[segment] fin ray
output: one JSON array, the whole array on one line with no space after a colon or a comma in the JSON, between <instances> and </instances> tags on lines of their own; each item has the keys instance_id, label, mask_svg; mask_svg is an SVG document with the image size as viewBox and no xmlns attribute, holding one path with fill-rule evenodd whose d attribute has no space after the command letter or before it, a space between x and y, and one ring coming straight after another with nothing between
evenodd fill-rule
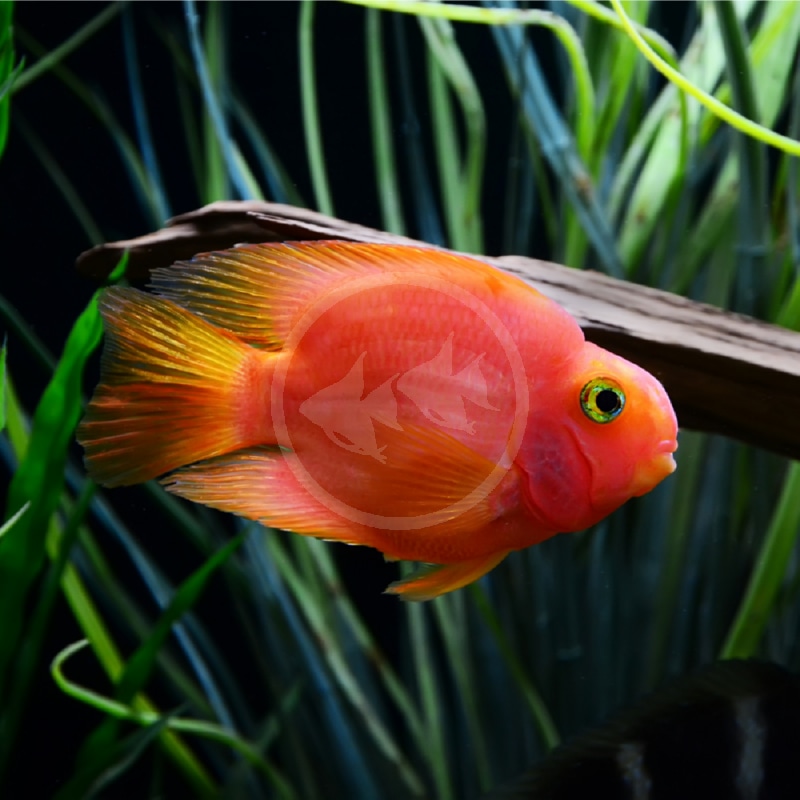
<instances>
[{"instance_id":1,"label":"fin ray","mask_svg":"<svg viewBox=\"0 0 800 800\"><path fill-rule=\"evenodd\" d=\"M142 482L189 463L246 446L252 433L245 422L253 417L240 413L245 390L264 355L170 302L131 288L111 287L100 296L99 305L104 322L105 343L101 366L101 381L78 428L77 439L85 450L85 462L91 478L108 487Z\"/></svg>"},{"instance_id":2,"label":"fin ray","mask_svg":"<svg viewBox=\"0 0 800 800\"><path fill-rule=\"evenodd\" d=\"M337 242L309 242L305 243L272 243L240 245L229 250L202 254L189 261L180 261L167 268L153 270L150 285L158 294L175 302L212 323L229 331L248 342L271 348L280 348L295 320L315 297L351 276L379 271L379 264L356 260Z\"/></svg>"},{"instance_id":3,"label":"fin ray","mask_svg":"<svg viewBox=\"0 0 800 800\"><path fill-rule=\"evenodd\" d=\"M454 269L462 274L471 272L486 280L488 267L475 259L430 248L401 245L357 243L332 240L246 244L227 250L201 254L188 261L179 261L171 266L152 270L150 287L160 296L170 300L249 343L272 349L279 349L303 311L324 294L343 283L356 277L398 271L423 271L428 274L452 275ZM498 271L492 271L493 281L519 281Z\"/></svg>"},{"instance_id":4,"label":"fin ray","mask_svg":"<svg viewBox=\"0 0 800 800\"><path fill-rule=\"evenodd\" d=\"M407 425L401 430L387 429L382 432L382 441L385 445L386 464L373 481L364 483L364 491L369 493L378 512L389 517L432 516L428 534L444 537L462 534L467 530L476 530L491 522L496 515L491 504L488 491L484 494L480 489L496 469L502 471L498 484L508 472L447 433L436 429Z\"/></svg>"},{"instance_id":5,"label":"fin ray","mask_svg":"<svg viewBox=\"0 0 800 800\"><path fill-rule=\"evenodd\" d=\"M161 483L172 494L259 522L267 526L324 539L346 542L350 544L370 544L369 529L341 517L310 495L297 479L286 460L291 456L276 450L252 448L185 467L162 479Z\"/></svg>"},{"instance_id":6,"label":"fin ray","mask_svg":"<svg viewBox=\"0 0 800 800\"><path fill-rule=\"evenodd\" d=\"M407 578L393 583L387 588L386 593L398 595L401 599L409 601L426 601L461 588L477 580L495 567L509 554L506 550L480 558L443 565L427 565L422 567Z\"/></svg>"}]
</instances>

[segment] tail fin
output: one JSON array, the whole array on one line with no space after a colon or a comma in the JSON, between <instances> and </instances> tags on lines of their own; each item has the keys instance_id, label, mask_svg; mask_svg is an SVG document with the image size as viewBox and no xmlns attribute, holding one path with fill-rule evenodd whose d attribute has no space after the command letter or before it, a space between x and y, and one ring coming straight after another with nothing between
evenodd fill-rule
<instances>
[{"instance_id":1,"label":"tail fin","mask_svg":"<svg viewBox=\"0 0 800 800\"><path fill-rule=\"evenodd\" d=\"M268 441L271 434L268 409L261 406L269 395L270 355L257 350L167 300L134 289L117 287L106 290L99 301L106 337L101 369L101 380L78 430L77 439L85 449L85 461L90 477L107 487L139 483L193 462Z\"/></svg>"}]
</instances>

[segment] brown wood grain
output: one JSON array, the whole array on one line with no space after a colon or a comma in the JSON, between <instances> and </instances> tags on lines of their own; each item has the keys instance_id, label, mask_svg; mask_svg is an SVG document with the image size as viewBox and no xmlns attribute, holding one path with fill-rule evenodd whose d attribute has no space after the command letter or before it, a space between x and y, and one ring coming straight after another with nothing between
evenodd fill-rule
<instances>
[{"instance_id":1,"label":"brown wood grain","mask_svg":"<svg viewBox=\"0 0 800 800\"><path fill-rule=\"evenodd\" d=\"M521 277L575 315L587 338L645 367L662 381L673 400L681 427L720 433L795 458L800 458L800 334L664 292L591 272L570 269L560 265L518 256L482 259ZM418 244L423 243L326 216L312 211L274 203L232 201L213 204L172 219L164 229L135 239L98 246L78 257L77 268L81 273L98 279L108 275L125 249L130 250L129 278L146 280L151 269L210 250L229 248L236 243L319 239Z\"/></svg>"}]
</instances>

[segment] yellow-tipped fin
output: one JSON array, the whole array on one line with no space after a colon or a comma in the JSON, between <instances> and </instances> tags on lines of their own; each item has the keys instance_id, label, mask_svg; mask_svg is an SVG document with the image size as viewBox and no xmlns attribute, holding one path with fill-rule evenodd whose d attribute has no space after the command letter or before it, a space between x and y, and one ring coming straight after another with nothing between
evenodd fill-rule
<instances>
[{"instance_id":1,"label":"yellow-tipped fin","mask_svg":"<svg viewBox=\"0 0 800 800\"><path fill-rule=\"evenodd\" d=\"M338 283L353 277L380 271L380 266L350 251L351 246L341 242L308 242L304 243L272 243L240 245L229 250L198 255L189 261L180 261L169 267L153 270L151 286L156 292L248 342L272 348L280 348L297 319L312 301Z\"/></svg>"},{"instance_id":2,"label":"yellow-tipped fin","mask_svg":"<svg viewBox=\"0 0 800 800\"><path fill-rule=\"evenodd\" d=\"M95 481L109 487L146 481L189 463L254 444L251 439L257 432L252 413L247 413L251 382L267 356L168 301L131 288L108 288L99 299L106 334L100 381L76 436L85 449L86 470Z\"/></svg>"},{"instance_id":3,"label":"yellow-tipped fin","mask_svg":"<svg viewBox=\"0 0 800 800\"><path fill-rule=\"evenodd\" d=\"M151 285L157 293L248 342L273 349L280 348L304 311L313 303L334 288L356 278L388 272L421 272L427 275L462 276L470 273L486 280L503 281L524 286L519 281L472 258L423 247L331 241L248 244L226 250L198 255L189 261L179 261L169 267L152 270Z\"/></svg>"}]
</instances>

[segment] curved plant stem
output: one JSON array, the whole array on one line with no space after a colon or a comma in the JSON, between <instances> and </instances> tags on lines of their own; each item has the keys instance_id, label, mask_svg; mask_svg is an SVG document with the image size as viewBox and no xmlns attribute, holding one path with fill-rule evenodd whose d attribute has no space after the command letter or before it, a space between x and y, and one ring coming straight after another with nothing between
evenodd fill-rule
<instances>
[{"instance_id":1,"label":"curved plant stem","mask_svg":"<svg viewBox=\"0 0 800 800\"><path fill-rule=\"evenodd\" d=\"M712 113L743 133L790 154L800 156L800 142L772 131L740 114L705 92L686 79L680 72L669 65L652 49L640 34L624 10L620 0L611 0L611 3L618 15L625 31L642 54L665 78L698 101Z\"/></svg>"},{"instance_id":2,"label":"curved plant stem","mask_svg":"<svg viewBox=\"0 0 800 800\"><path fill-rule=\"evenodd\" d=\"M253 745L225 727L204 720L186 719L161 714L148 710L137 710L128 705L104 696L90 689L81 686L67 679L63 673L63 666L69 658L89 645L88 639L82 639L67 646L56 655L51 664L50 671L55 682L64 693L116 719L127 721L143 726L148 726L163 723L166 728L177 733L191 734L227 745L238 752L249 762L263 771L273 782L281 798L288 800L294 800L296 796L290 786L264 758Z\"/></svg>"}]
</instances>

